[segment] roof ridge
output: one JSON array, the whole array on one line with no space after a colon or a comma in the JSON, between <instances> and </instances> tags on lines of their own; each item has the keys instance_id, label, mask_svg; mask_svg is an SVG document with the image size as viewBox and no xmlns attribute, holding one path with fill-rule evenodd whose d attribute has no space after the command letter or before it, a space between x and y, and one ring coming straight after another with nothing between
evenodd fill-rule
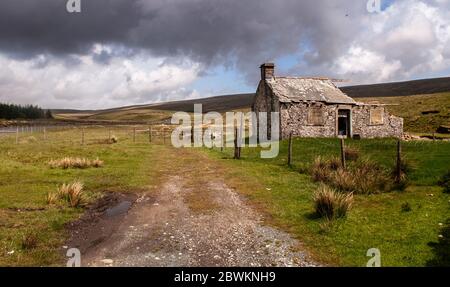
<instances>
[{"instance_id":1,"label":"roof ridge","mask_svg":"<svg viewBox=\"0 0 450 287\"><path fill-rule=\"evenodd\" d=\"M273 78L278 79L276 78L285 79L303 79L320 80L331 80L331 78L325 77L312 77L314 76L308 77L303 77L287 76L276 76Z\"/></svg>"}]
</instances>

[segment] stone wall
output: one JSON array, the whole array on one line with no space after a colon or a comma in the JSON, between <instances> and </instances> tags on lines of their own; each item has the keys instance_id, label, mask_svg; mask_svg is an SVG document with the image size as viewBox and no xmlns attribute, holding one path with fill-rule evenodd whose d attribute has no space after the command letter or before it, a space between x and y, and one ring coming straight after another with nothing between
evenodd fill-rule
<instances>
[{"instance_id":1,"label":"stone wall","mask_svg":"<svg viewBox=\"0 0 450 287\"><path fill-rule=\"evenodd\" d=\"M324 124L315 126L308 123L308 111L311 104L307 103L296 103L292 104L281 104L281 109L280 113L281 119L280 125L282 138L288 138L292 130L294 136L301 137L337 137L337 111L340 109L351 109L352 135L358 135L362 138L402 137L403 132L403 119L390 115L385 109L383 115L383 124L371 125L370 120L370 110L372 107L364 105L360 106L336 105L329 105L323 104Z\"/></svg>"},{"instance_id":2,"label":"stone wall","mask_svg":"<svg viewBox=\"0 0 450 287\"><path fill-rule=\"evenodd\" d=\"M403 119L389 114L387 110L383 107L384 111L383 120L383 124L371 124L370 117L370 110L374 108L374 106L363 105L359 106L352 107L352 123L353 135L358 135L362 138L374 138L391 137L395 137L400 138L403 134Z\"/></svg>"},{"instance_id":3,"label":"stone wall","mask_svg":"<svg viewBox=\"0 0 450 287\"><path fill-rule=\"evenodd\" d=\"M297 137L336 137L336 106L327 105L323 105L324 117L324 125L316 126L308 124L308 103L296 103L294 104L281 104L281 109L280 114L281 120L280 124L281 128L281 134L282 138L287 138L292 130L293 135Z\"/></svg>"},{"instance_id":4,"label":"stone wall","mask_svg":"<svg viewBox=\"0 0 450 287\"><path fill-rule=\"evenodd\" d=\"M339 109L347 109L351 110L351 131L352 135L358 135L362 138L401 137L403 134L403 119L394 116L388 113L384 106L357 104L359 105L346 105L306 102L298 103L280 103L277 98L272 96L270 89L261 81L258 88L252 109L256 112L265 112L280 111L280 137L284 139L289 137L291 131L295 137L337 137L337 115ZM308 119L309 110L311 106L317 107L322 105L324 118L323 125L312 125ZM376 117L379 124L372 124L370 118L372 109L383 109L383 120L380 124L380 117ZM268 127L264 130L270 130L270 119L268 119ZM381 115L377 112L377 116Z\"/></svg>"}]
</instances>

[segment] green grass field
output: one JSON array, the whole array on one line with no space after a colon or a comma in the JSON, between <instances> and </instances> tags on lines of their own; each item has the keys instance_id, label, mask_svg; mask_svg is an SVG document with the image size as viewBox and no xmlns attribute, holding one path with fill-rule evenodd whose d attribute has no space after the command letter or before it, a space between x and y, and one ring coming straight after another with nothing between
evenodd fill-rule
<instances>
[{"instance_id":1,"label":"green grass field","mask_svg":"<svg viewBox=\"0 0 450 287\"><path fill-rule=\"evenodd\" d=\"M14 137L0 139L0 266L37 266L61 263L64 241L67 235L64 225L82 215L83 209L47 205L46 196L49 191L54 192L61 184L79 180L83 182L88 196L93 200L103 192L140 192L155 181L154 172L155 162L161 154L160 145L148 145L147 135L138 134L135 144L132 140L131 129L117 128L112 132L119 138L118 144L105 144L100 142L108 137L108 129L93 129L85 130L85 146L80 145L80 130L72 129L49 132L47 140L43 141L43 134L38 133L21 135L20 142L17 146ZM69 156L92 159L99 158L104 161L104 168L76 169L51 169L48 165L48 161ZM37 247L29 250L21 246L23 237L30 233L37 234L38 240Z\"/></svg>"},{"instance_id":2,"label":"green grass field","mask_svg":"<svg viewBox=\"0 0 450 287\"><path fill-rule=\"evenodd\" d=\"M287 147L286 141L282 144L279 158L268 160L259 159L258 149L243 149L243 160L231 160L232 150L227 150L223 153L216 151L206 151L210 156L228 166L230 184L245 195L257 206L269 214L269 222L282 227L296 236L321 261L327 264L347 266L364 266L368 260L366 253L369 248L378 248L381 252L383 266L428 266L436 255L434 249L427 244L437 241L443 224L450 216L450 195L442 193L442 188L437 186L437 181L450 167L450 142L411 142L403 144L404 154L413 167L413 171L409 174L410 184L405 190L373 195L356 195L353 208L346 219L337 220L331 225L325 220L315 218L312 200L312 195L317 186L305 171L316 156L330 157L339 155L339 142L335 139L294 139L294 164L292 168L286 165ZM346 142L349 146L358 147L363 155L389 168L395 163L396 140L362 140ZM402 211L402 206L407 202L413 209L409 212Z\"/></svg>"},{"instance_id":3,"label":"green grass field","mask_svg":"<svg viewBox=\"0 0 450 287\"><path fill-rule=\"evenodd\" d=\"M258 149L243 148L243 160L231 160L232 150L194 149L191 156L195 159L195 153L203 153L221 170L217 176L223 177L229 185L248 198L249 203L266 215L267 222L288 231L301 241L317 260L326 264L345 266L364 266L368 259L365 252L370 248L380 248L383 266L425 266L438 255L428 243L437 241L442 228L439 224L450 217L450 196L443 193L437 182L450 166L450 142L408 142L403 144L404 154L414 168L409 175L410 183L406 190L374 195L356 195L354 206L347 218L335 221L332 225L314 217L311 195L317 186L306 171L316 156L332 157L339 154L339 142L335 139L294 139L294 166L286 167L287 145L282 143L279 158L267 160L260 159ZM45 142L42 133L24 134L16 145L14 136L0 138L0 266L36 266L61 264L63 245L68 234L64 227L66 223L77 219L83 212L83 208L71 208L64 206L50 206L46 204L46 194L62 184L77 180L84 182L86 191L92 201L103 192L140 192L149 190L150 186L158 185L162 166L166 169L182 160L182 156L168 156L177 152L167 144L162 146L162 140L155 138L158 143L149 144L145 126L139 129L134 143L132 127L114 127L111 133L120 139L116 144L105 144L109 132L107 128L98 128L85 129L85 145L81 145L81 130L73 128L48 132ZM347 145L360 148L361 154L389 168L393 166L396 148L394 140L349 140ZM81 157L92 159L99 158L104 161L104 167L96 169L50 169L48 161L66 156ZM37 248L29 249L22 247L23 237L31 232L37 234L38 240ZM401 210L406 202L413 208L409 213Z\"/></svg>"}]
</instances>

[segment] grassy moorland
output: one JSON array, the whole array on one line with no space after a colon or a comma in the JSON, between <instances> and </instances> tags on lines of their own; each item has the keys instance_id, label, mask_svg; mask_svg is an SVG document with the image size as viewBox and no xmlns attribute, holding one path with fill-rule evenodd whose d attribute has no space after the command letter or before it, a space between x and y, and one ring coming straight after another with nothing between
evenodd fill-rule
<instances>
[{"instance_id":1,"label":"grassy moorland","mask_svg":"<svg viewBox=\"0 0 450 287\"><path fill-rule=\"evenodd\" d=\"M366 253L369 248L378 248L381 252L383 266L423 266L450 263L438 259L444 249L450 246L433 247L438 241L438 235L443 233L446 220L450 218L450 194L444 194L437 183L441 177L450 167L450 142L408 142L403 144L404 155L412 168L408 174L409 184L405 190L368 195L355 195L353 207L345 218L332 221L317 218L314 212L312 196L318 185L312 181L308 170L315 157L320 156L327 158L339 155L339 144L337 139L294 139L294 163L292 167L286 165L287 147L286 141L282 143L279 157L274 159L260 159L258 149L243 148L241 160L232 160L232 150L222 152L215 150L205 151L209 156L227 166L226 176L229 184L247 197L255 206L268 214L268 222L281 227L293 234L321 261L327 264L347 266L365 266L368 260ZM348 146L359 149L362 156L389 169L394 166L396 140L380 140L347 141Z\"/></svg>"},{"instance_id":2,"label":"grassy moorland","mask_svg":"<svg viewBox=\"0 0 450 287\"><path fill-rule=\"evenodd\" d=\"M386 104L393 104L387 108L394 115L404 118L404 127L406 132L427 133L435 132L440 125L450 125L450 93L437 93L439 94L423 95L418 95L398 97L361 98L355 100L364 102L377 101Z\"/></svg>"},{"instance_id":3,"label":"grassy moorland","mask_svg":"<svg viewBox=\"0 0 450 287\"><path fill-rule=\"evenodd\" d=\"M48 205L46 201L47 192L56 192L58 186L78 180L85 184L86 201L90 201L99 196L101 192L140 192L155 180L153 172L161 147L157 145L148 145L147 135L139 134L133 144L131 129L116 128L112 133L118 137L118 142L110 145L104 140L108 138L108 129L85 129L85 146L80 144L81 131L76 129L61 130L48 132L46 141L42 133L22 134L17 145L14 136L0 138L0 266L33 266L52 265L60 262L64 241L67 235L64 227L67 222L74 220L83 212L83 208L71 208L63 204ZM105 162L102 168L66 169L51 168L48 163L52 160L57 160L66 157L79 157L93 160L97 158Z\"/></svg>"},{"instance_id":4,"label":"grassy moorland","mask_svg":"<svg viewBox=\"0 0 450 287\"><path fill-rule=\"evenodd\" d=\"M212 165L218 167L216 177L223 177L227 184L248 198L249 202L266 215L267 222L288 231L300 240L316 259L326 264L345 266L364 266L369 258L365 255L369 248L380 248L383 266L421 266L443 264L439 256L450 246L438 241L438 234L446 234L444 228L446 221L450 216L450 195L443 193L437 182L450 166L450 142L405 142L402 149L412 169L408 172L409 184L405 190L368 195L355 195L354 203L346 218L335 220L330 224L327 220L317 218L314 213L312 195L319 184L313 182L308 171L316 156L327 158L339 155L339 142L335 139L294 139L294 166L288 167L286 163L287 145L282 143L279 157L274 159L260 159L258 149L243 148L242 160L232 160L232 150L204 149L189 150L189 156L195 160L195 153L203 153L202 161L211 161ZM84 182L87 200L94 200L104 191L121 192L140 192L158 184L162 166L168 168L186 159L181 152L176 153L170 145L149 144L146 132L138 133L134 144L132 128L114 127L111 133L119 138L116 144L107 143L108 128L85 129L85 145L81 145L81 131L77 129L49 131L45 141L42 133L23 134L16 145L14 136L0 138L0 246L0 266L35 266L59 264L67 232L64 227L66 223L76 219L84 212L83 208L71 208L64 204L48 205L46 201L47 192L55 192L58 186L78 180ZM395 151L395 140L375 140L347 141L347 145L359 149L361 157L366 157L388 169L394 165ZM51 168L48 162L66 157L79 157L93 160L97 158L105 162L102 168L72 169ZM36 245L31 247L26 242L30 235L35 237ZM198 205L195 197L189 205ZM180 156L166 156L170 154L179 154Z\"/></svg>"}]
</instances>

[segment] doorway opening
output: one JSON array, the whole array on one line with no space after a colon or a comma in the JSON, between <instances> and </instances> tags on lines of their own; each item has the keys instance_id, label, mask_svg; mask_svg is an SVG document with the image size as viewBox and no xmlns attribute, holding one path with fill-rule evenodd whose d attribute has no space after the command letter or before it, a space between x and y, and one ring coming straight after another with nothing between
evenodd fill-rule
<instances>
[{"instance_id":1,"label":"doorway opening","mask_svg":"<svg viewBox=\"0 0 450 287\"><path fill-rule=\"evenodd\" d=\"M351 110L339 110L338 113L338 136L346 137L350 137L351 131L350 111Z\"/></svg>"}]
</instances>

